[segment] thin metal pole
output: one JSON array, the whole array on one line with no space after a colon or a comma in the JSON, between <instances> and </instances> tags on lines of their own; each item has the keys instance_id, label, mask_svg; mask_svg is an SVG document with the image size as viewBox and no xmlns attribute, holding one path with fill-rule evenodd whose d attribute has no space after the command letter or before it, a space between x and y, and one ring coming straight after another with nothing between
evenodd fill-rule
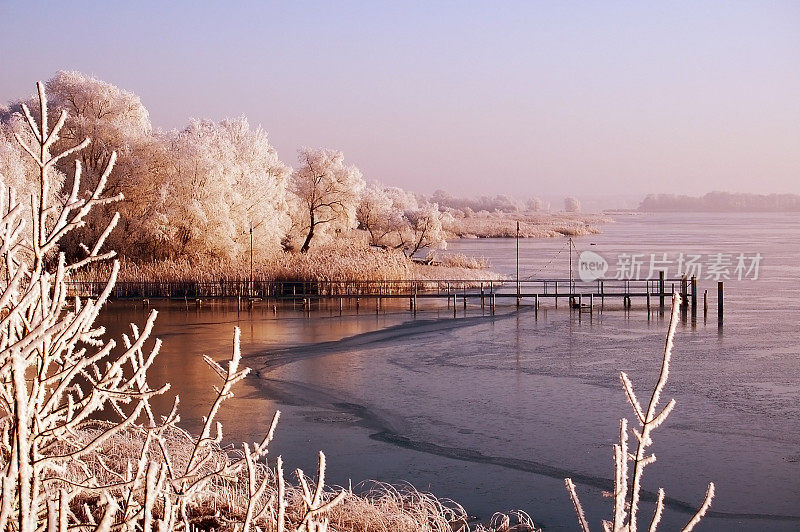
<instances>
[{"instance_id":1,"label":"thin metal pole","mask_svg":"<svg viewBox=\"0 0 800 532\"><path fill-rule=\"evenodd\" d=\"M252 296L253 282L253 229L251 225L249 232L250 232L250 291Z\"/></svg>"},{"instance_id":2,"label":"thin metal pole","mask_svg":"<svg viewBox=\"0 0 800 532\"><path fill-rule=\"evenodd\" d=\"M516 303L518 308L520 304L520 286L519 263L519 244L520 224L517 220L516 227L516 292L517 298Z\"/></svg>"}]
</instances>

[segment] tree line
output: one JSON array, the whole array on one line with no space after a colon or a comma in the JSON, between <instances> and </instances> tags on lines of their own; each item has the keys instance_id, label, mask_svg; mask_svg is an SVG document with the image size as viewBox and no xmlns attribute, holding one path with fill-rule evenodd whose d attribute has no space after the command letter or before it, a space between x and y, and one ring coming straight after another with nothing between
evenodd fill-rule
<instances>
[{"instance_id":1,"label":"tree line","mask_svg":"<svg viewBox=\"0 0 800 532\"><path fill-rule=\"evenodd\" d=\"M60 202L72 185L69 171L78 159L84 176L79 195L90 195L114 152L118 161L107 180L106 191L123 198L120 202L93 211L80 229L73 232L62 243L64 251L74 256L82 253L79 243L100 234L111 210L120 212L119 227L108 237L108 244L129 260L184 259L197 262L210 258L236 261L248 254L252 234L257 258L288 251L304 252L334 238L343 238L411 254L423 248L444 247L443 213L435 203L396 188L367 183L358 167L347 163L341 150L300 147L295 169L282 161L264 129L251 126L245 117L216 121L192 119L185 128L166 131L154 130L148 112L138 96L99 79L76 72L60 71L46 83L50 109L68 111L68 117L53 148L62 152L90 137L89 147L55 163L49 199ZM36 170L14 137L18 136L30 144L34 141L22 103L34 110L33 97L14 101L0 109L0 163L7 185L15 189L20 198L35 198L40 194Z\"/></svg>"}]
</instances>

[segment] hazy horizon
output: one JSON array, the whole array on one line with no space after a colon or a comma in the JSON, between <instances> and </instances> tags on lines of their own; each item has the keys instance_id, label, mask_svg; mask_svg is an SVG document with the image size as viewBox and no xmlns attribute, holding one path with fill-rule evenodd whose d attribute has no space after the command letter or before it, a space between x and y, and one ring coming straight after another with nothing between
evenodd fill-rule
<instances>
[{"instance_id":1,"label":"hazy horizon","mask_svg":"<svg viewBox=\"0 0 800 532\"><path fill-rule=\"evenodd\" d=\"M459 196L506 194L517 197L643 197L651 192L699 195L715 190L761 193L800 193L800 4L792 2L762 3L693 2L664 5L555 3L466 4L450 3L395 5L350 2L212 6L180 2L120 4L103 9L89 2L58 4L0 1L0 69L0 102L31 95L35 81L51 78L57 70L80 70L140 95L156 128L182 128L191 117L216 119L244 115L267 130L283 161L294 165L296 149L305 145L338 148L367 178L428 194L440 188Z\"/></svg>"}]
</instances>

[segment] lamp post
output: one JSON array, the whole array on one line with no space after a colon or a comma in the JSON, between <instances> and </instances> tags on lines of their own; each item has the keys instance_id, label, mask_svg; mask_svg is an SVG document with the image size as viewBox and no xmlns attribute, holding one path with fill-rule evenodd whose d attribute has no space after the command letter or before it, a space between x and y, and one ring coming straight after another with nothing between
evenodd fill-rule
<instances>
[{"instance_id":1,"label":"lamp post","mask_svg":"<svg viewBox=\"0 0 800 532\"><path fill-rule=\"evenodd\" d=\"M250 237L250 293L252 296L253 282L253 228L251 225L249 229Z\"/></svg>"}]
</instances>

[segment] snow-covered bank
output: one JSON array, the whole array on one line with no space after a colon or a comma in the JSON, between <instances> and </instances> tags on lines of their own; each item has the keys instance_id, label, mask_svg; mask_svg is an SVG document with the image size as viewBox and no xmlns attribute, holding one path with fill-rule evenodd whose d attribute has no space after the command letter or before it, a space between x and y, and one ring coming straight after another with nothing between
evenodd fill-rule
<instances>
[{"instance_id":1,"label":"snow-covered bank","mask_svg":"<svg viewBox=\"0 0 800 532\"><path fill-rule=\"evenodd\" d=\"M580 236L601 233L600 225L615 222L611 217L595 214L523 212L479 212L468 215L452 217L444 226L448 239L459 238L508 238L516 236L516 222L520 224L520 237L527 238L545 238L567 236Z\"/></svg>"}]
</instances>

